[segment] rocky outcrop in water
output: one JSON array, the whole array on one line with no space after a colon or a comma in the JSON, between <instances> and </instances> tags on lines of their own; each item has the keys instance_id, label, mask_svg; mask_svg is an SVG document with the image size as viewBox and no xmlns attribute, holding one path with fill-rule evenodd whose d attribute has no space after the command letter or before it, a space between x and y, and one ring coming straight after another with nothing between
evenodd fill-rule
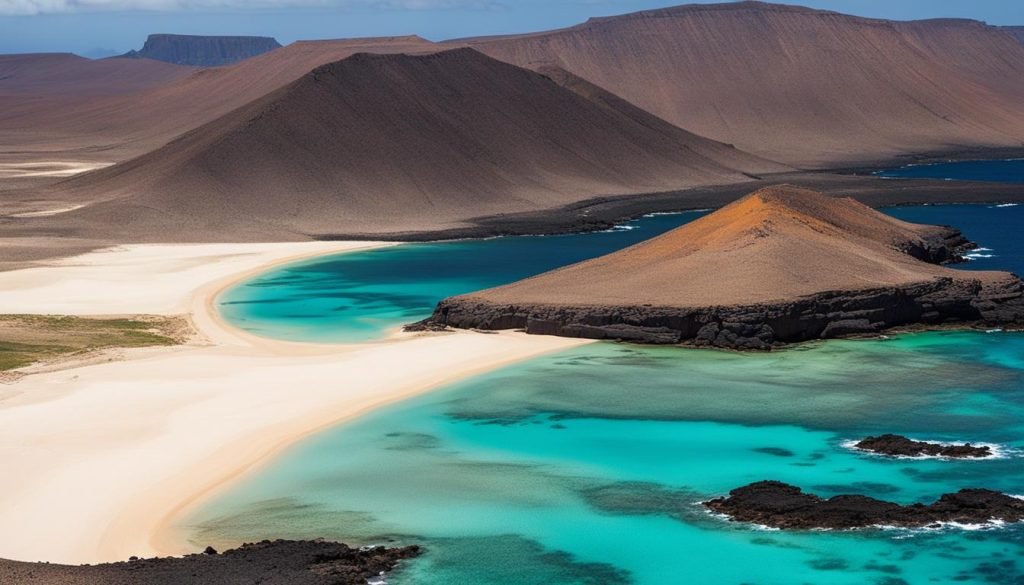
<instances>
[{"instance_id":1,"label":"rocky outcrop in water","mask_svg":"<svg viewBox=\"0 0 1024 585\"><path fill-rule=\"evenodd\" d=\"M931 326L958 324L986 327L1024 325L1024 283L1014 277L995 283L941 278L934 281L906 287L824 293L786 302L730 307L685 308L646 306L602 306L500 305L476 300L471 297L456 297L443 300L429 319L409 329L444 326L486 330L521 329L529 333L652 344L687 344L695 346L745 350L765 350L782 345L818 339L877 334L891 328L916 324Z\"/></svg>"},{"instance_id":2,"label":"rocky outcrop in water","mask_svg":"<svg viewBox=\"0 0 1024 585\"><path fill-rule=\"evenodd\" d=\"M903 436L892 434L883 434L883 435L868 437L858 442L854 445L857 449L883 455L903 457L921 457L926 456L956 458L985 458L994 455L990 446L966 444L939 444L913 440Z\"/></svg>"},{"instance_id":3,"label":"rocky outcrop in water","mask_svg":"<svg viewBox=\"0 0 1024 585\"><path fill-rule=\"evenodd\" d=\"M151 34L147 39L142 49L137 51L133 50L121 56L123 58L144 58L182 65L206 67L227 65L253 57L281 47L274 38L253 36L211 36L160 34Z\"/></svg>"},{"instance_id":4,"label":"rocky outcrop in water","mask_svg":"<svg viewBox=\"0 0 1024 585\"><path fill-rule=\"evenodd\" d=\"M711 500L703 503L709 510L726 515L733 521L748 522L780 529L847 529L877 526L892 526L914 528L933 526L943 523L982 524L994 521L1017 522L1024 520L1024 501L995 491L984 489L964 489L952 494L945 494L933 503L927 505L918 503L905 506L861 495L841 495L826 499L803 492L800 488L777 481L761 481L731 491L728 497Z\"/></svg>"},{"instance_id":5,"label":"rocky outcrop in water","mask_svg":"<svg viewBox=\"0 0 1024 585\"><path fill-rule=\"evenodd\" d=\"M283 585L366 585L367 581L395 568L400 561L417 556L421 551L418 546L358 549L340 543L317 541L291 541L277 540L245 545L219 554L210 547L204 553L177 558L134 559L127 562L78 566L20 562L0 560L0 583L26 585L249 585L256 583Z\"/></svg>"}]
</instances>

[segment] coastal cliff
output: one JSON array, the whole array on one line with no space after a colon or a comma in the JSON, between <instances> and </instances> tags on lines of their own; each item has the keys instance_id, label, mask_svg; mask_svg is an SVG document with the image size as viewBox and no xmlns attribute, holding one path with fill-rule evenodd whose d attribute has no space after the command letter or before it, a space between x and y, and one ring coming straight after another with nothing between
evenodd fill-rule
<instances>
[{"instance_id":1,"label":"coastal cliff","mask_svg":"<svg viewBox=\"0 0 1024 585\"><path fill-rule=\"evenodd\" d=\"M490 330L523 329L528 333L655 344L687 344L734 349L769 349L774 346L817 339L874 334L894 327L918 324L935 326L959 323L990 327L1024 323L1024 285L1017 279L985 284L978 281L960 281L945 278L907 287L827 292L792 301L748 306L691 308L643 306L610 306L500 305L459 297L443 300L428 322L457 328Z\"/></svg>"},{"instance_id":2,"label":"coastal cliff","mask_svg":"<svg viewBox=\"0 0 1024 585\"><path fill-rule=\"evenodd\" d=\"M957 260L971 245L957 229L906 224L850 200L834 199L809 191L786 186L761 190L702 219L625 250L502 287L443 300L428 320L412 328L444 326L487 330L522 329L528 333L658 344L681 344L757 351L808 340L875 334L894 327L958 325L988 327L1024 325L1024 282L1010 273L957 271L938 264Z\"/></svg>"},{"instance_id":3,"label":"coastal cliff","mask_svg":"<svg viewBox=\"0 0 1024 585\"><path fill-rule=\"evenodd\" d=\"M227 65L253 57L281 47L274 38L254 36L211 36L160 34L151 34L147 39L142 49L137 51L133 50L121 56L123 58L144 58L182 65L209 67Z\"/></svg>"}]
</instances>

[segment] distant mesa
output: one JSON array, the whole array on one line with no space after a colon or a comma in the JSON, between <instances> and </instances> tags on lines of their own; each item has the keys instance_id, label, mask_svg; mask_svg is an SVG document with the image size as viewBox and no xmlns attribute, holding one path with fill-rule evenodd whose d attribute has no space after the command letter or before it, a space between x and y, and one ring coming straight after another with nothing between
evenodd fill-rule
<instances>
[{"instance_id":1,"label":"distant mesa","mask_svg":"<svg viewBox=\"0 0 1024 585\"><path fill-rule=\"evenodd\" d=\"M913 440L903 436L892 434L867 437L859 441L854 445L856 449L882 455L897 457L940 457L964 459L977 458L987 458L993 456L992 448L988 445L956 444L947 444Z\"/></svg>"},{"instance_id":2,"label":"distant mesa","mask_svg":"<svg viewBox=\"0 0 1024 585\"><path fill-rule=\"evenodd\" d=\"M124 58L144 58L182 65L209 67L229 65L282 47L274 38L254 36L208 36L165 34L151 34L140 51L133 50L119 57Z\"/></svg>"},{"instance_id":3,"label":"distant mesa","mask_svg":"<svg viewBox=\"0 0 1024 585\"><path fill-rule=\"evenodd\" d=\"M1015 326L1024 324L1024 283L1011 273L954 270L935 263L952 260L971 245L956 229L905 223L848 198L839 199L785 184L759 190L703 218L629 248L511 284L441 301L426 325L484 329L525 329L528 333L641 342L761 350L787 343L855 335L871 335L898 326L985 325Z\"/></svg>"},{"instance_id":4,"label":"distant mesa","mask_svg":"<svg viewBox=\"0 0 1024 585\"><path fill-rule=\"evenodd\" d=\"M945 524L982 525L994 522L1019 522L1024 520L1024 500L988 489L964 489L955 493L945 494L931 504L912 504L906 506L861 495L840 495L825 499L813 494L803 492L800 488L777 481L761 481L731 491L728 497L714 499L703 504L711 511L729 516L729 520L752 523L773 528L802 530L821 529L850 529L872 527L893 527L912 528L939 527Z\"/></svg>"}]
</instances>

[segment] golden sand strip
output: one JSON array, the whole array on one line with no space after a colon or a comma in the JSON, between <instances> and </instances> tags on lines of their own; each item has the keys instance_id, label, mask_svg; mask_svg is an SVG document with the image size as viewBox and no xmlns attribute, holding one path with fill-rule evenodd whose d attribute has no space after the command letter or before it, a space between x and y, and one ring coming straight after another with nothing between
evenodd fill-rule
<instances>
[{"instance_id":1,"label":"golden sand strip","mask_svg":"<svg viewBox=\"0 0 1024 585\"><path fill-rule=\"evenodd\" d=\"M0 399L0 467L11 481L0 482L0 557L72 563L111 561L131 556L189 552L189 546L175 525L190 508L307 435L380 406L518 360L584 343L578 340L514 334L491 335L468 332L453 334L399 335L389 341L359 345L329 345L280 342L255 337L223 324L212 305L218 291L251 273L297 257L386 245L380 243L332 242L283 244L127 246L59 261L50 266L0 273L0 305L8 312L86 314L190 314L205 344L128 351L124 360L25 377L7 388L17 390Z\"/></svg>"}]
</instances>

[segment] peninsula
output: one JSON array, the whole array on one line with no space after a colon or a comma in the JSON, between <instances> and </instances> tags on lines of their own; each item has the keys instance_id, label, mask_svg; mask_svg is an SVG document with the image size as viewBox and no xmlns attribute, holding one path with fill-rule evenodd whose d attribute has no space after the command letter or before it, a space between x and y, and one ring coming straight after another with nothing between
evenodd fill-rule
<instances>
[{"instance_id":1,"label":"peninsula","mask_svg":"<svg viewBox=\"0 0 1024 585\"><path fill-rule=\"evenodd\" d=\"M885 215L851 199L837 199L815 192L786 185L761 189L701 219L624 250L504 286L444 300L421 326L468 328L488 330L524 329L529 333L662 344L686 343L699 346L762 350L788 343L853 335L873 334L897 326L954 324L1008 327L1024 323L1024 282L1007 272L960 271L941 266L972 245L956 229L910 224Z\"/></svg>"}]
</instances>

